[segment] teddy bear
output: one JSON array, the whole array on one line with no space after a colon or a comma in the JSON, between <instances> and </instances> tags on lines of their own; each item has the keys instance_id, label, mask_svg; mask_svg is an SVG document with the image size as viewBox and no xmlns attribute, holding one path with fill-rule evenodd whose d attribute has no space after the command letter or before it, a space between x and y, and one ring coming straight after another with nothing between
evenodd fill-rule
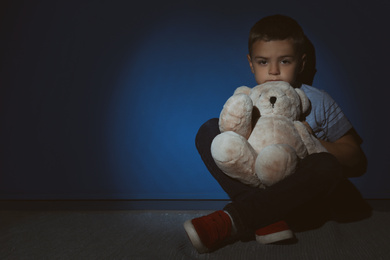
<instances>
[{"instance_id":1,"label":"teddy bear","mask_svg":"<svg viewBox=\"0 0 390 260\"><path fill-rule=\"evenodd\" d=\"M289 83L281 81L271 81L251 88L244 86L237 88L232 96L228 99L224 105L219 118L219 126L221 133L214 138L211 145L212 156L218 167L229 176L253 187L265 188L278 182L294 172L299 160L313 153L328 152L308 130L302 121L310 109L310 101L301 89L292 87Z\"/></svg>"}]
</instances>

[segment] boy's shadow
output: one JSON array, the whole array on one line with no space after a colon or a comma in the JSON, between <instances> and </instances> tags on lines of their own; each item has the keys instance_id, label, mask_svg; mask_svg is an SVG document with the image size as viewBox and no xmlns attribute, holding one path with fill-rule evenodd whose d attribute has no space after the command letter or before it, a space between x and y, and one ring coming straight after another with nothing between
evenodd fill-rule
<instances>
[{"instance_id":1,"label":"boy's shadow","mask_svg":"<svg viewBox=\"0 0 390 260\"><path fill-rule=\"evenodd\" d=\"M351 222L360 220L371 216L372 212L371 206L364 200L356 187L347 179L346 179L336 187L334 191L326 198L320 201L316 200L297 209L289 215L288 220L290 227L295 231L301 231L318 228L328 221L331 220L339 222ZM303 72L299 75L298 80L302 83L309 85L312 85L316 71L316 58L314 46L306 36L306 62Z\"/></svg>"},{"instance_id":2,"label":"boy's shadow","mask_svg":"<svg viewBox=\"0 0 390 260\"><path fill-rule=\"evenodd\" d=\"M327 221L334 221L340 223L356 222L368 218L372 215L372 208L368 202L364 200L361 194L358 190L348 179L344 179L326 198L320 199L316 198L301 206L295 209L286 216L285 220L293 232L302 232L310 230L318 229L324 225ZM275 244L294 244L298 242L298 240L295 236L291 239L274 243ZM253 234L247 234L243 241L255 240Z\"/></svg>"},{"instance_id":3,"label":"boy's shadow","mask_svg":"<svg viewBox=\"0 0 390 260\"><path fill-rule=\"evenodd\" d=\"M298 208L289 214L287 221L294 232L301 232L307 230L319 228L328 221L335 221L340 223L355 222L370 217L372 214L372 208L362 196L356 187L347 179L346 179L338 185L327 197L319 201L315 200L302 206L303 207Z\"/></svg>"},{"instance_id":4,"label":"boy's shadow","mask_svg":"<svg viewBox=\"0 0 390 260\"><path fill-rule=\"evenodd\" d=\"M299 74L298 79L299 82L306 84L311 86L313 82L314 78L315 75L317 71L316 68L316 57L314 45L312 43L306 36L305 39L305 44L306 60L304 68L304 70Z\"/></svg>"}]
</instances>

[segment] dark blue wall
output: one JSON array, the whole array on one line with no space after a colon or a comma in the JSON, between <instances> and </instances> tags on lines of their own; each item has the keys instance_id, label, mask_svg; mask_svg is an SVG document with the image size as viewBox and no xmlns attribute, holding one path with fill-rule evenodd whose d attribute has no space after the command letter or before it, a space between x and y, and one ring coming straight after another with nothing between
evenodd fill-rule
<instances>
[{"instance_id":1,"label":"dark blue wall","mask_svg":"<svg viewBox=\"0 0 390 260\"><path fill-rule=\"evenodd\" d=\"M313 85L330 93L341 106L364 140L363 148L369 160L369 167L366 175L353 181L366 198L390 198L390 169L388 132L389 60L388 12L390 5L385 1L374 0L369 3L352 1L318 2L306 0L300 1L233 1L229 2L191 1L149 1L144 4L133 4L129 1L1 1L0 80L0 199L215 199L228 198L214 179L210 177L195 149L194 138L198 127L209 118L218 116L224 102L239 85L255 86L246 61L248 31L254 22L266 15L278 13L292 16L300 23L315 46L317 55L317 73Z\"/></svg>"}]
</instances>

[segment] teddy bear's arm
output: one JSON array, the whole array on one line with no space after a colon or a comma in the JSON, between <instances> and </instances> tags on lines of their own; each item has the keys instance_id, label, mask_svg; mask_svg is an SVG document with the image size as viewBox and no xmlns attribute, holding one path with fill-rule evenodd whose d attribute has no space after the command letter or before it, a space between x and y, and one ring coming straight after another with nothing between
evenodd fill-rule
<instances>
[{"instance_id":1,"label":"teddy bear's arm","mask_svg":"<svg viewBox=\"0 0 390 260\"><path fill-rule=\"evenodd\" d=\"M316 137L309 133L309 132L306 127L302 122L298 121L294 121L294 123L295 127L298 132L308 151L308 154L310 154L322 152L327 152L327 151Z\"/></svg>"},{"instance_id":2,"label":"teddy bear's arm","mask_svg":"<svg viewBox=\"0 0 390 260\"><path fill-rule=\"evenodd\" d=\"M252 116L253 104L251 99L248 95L241 93L235 94L228 99L223 108L220 115L219 120L219 127L221 132L232 131L248 139L252 129L251 120L252 122Z\"/></svg>"}]
</instances>

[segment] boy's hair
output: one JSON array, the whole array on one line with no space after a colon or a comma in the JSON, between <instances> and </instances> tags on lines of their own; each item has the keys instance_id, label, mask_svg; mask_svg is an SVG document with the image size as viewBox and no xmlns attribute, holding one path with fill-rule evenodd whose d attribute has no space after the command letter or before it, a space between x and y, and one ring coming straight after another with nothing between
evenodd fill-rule
<instances>
[{"instance_id":1,"label":"boy's hair","mask_svg":"<svg viewBox=\"0 0 390 260\"><path fill-rule=\"evenodd\" d=\"M293 19L287 16L281 15L273 15L271 16L265 17L260 20L252 27L250 31L248 44L249 54L250 56L252 53L252 47L255 42L259 40L269 41L274 40L279 40L292 39L294 42L294 46L296 51L299 56L305 53L305 49L306 37L300 25Z\"/></svg>"}]
</instances>

